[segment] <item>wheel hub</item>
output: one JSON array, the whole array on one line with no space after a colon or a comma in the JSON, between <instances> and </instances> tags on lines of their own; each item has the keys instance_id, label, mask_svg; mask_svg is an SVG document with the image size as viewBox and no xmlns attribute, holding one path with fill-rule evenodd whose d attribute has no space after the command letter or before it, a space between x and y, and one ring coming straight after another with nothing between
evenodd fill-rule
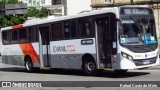
<instances>
[{"instance_id":1,"label":"wheel hub","mask_svg":"<svg viewBox=\"0 0 160 90\"><path fill-rule=\"evenodd\" d=\"M94 70L94 63L93 62L89 62L87 65L88 70L90 71Z\"/></svg>"}]
</instances>

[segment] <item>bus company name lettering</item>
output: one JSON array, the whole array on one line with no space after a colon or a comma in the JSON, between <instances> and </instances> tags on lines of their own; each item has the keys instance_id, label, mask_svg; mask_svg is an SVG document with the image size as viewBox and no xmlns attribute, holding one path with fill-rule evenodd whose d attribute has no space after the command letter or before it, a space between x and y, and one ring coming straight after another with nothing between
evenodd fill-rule
<instances>
[{"instance_id":1,"label":"bus company name lettering","mask_svg":"<svg viewBox=\"0 0 160 90\"><path fill-rule=\"evenodd\" d=\"M53 46L53 52L75 52L75 46L73 45L70 45L66 46Z\"/></svg>"}]
</instances>

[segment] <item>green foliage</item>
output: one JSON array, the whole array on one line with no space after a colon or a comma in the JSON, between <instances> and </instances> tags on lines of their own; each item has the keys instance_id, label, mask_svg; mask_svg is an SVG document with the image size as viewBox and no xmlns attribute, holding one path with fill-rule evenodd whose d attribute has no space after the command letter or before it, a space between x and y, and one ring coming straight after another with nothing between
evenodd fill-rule
<instances>
[{"instance_id":1,"label":"green foliage","mask_svg":"<svg viewBox=\"0 0 160 90\"><path fill-rule=\"evenodd\" d=\"M17 0L1 0L0 3L0 5L9 4L13 4L22 3Z\"/></svg>"},{"instance_id":2,"label":"green foliage","mask_svg":"<svg viewBox=\"0 0 160 90\"><path fill-rule=\"evenodd\" d=\"M23 15L15 15L17 16L9 15L4 15L0 16L0 25L2 25L2 27L12 26L15 25L20 24L26 21L28 19Z\"/></svg>"},{"instance_id":3,"label":"green foliage","mask_svg":"<svg viewBox=\"0 0 160 90\"><path fill-rule=\"evenodd\" d=\"M6 4L6 0L1 0L0 3L0 5L2 5Z\"/></svg>"},{"instance_id":4,"label":"green foliage","mask_svg":"<svg viewBox=\"0 0 160 90\"><path fill-rule=\"evenodd\" d=\"M17 0L8 0L7 4L16 4L20 2Z\"/></svg>"},{"instance_id":5,"label":"green foliage","mask_svg":"<svg viewBox=\"0 0 160 90\"><path fill-rule=\"evenodd\" d=\"M30 7L28 10L27 16L30 17L36 17L40 18L45 17L48 15L48 12L46 8L42 7L41 9L37 9L34 7Z\"/></svg>"},{"instance_id":6,"label":"green foliage","mask_svg":"<svg viewBox=\"0 0 160 90\"><path fill-rule=\"evenodd\" d=\"M0 16L0 22L2 26L2 27L6 27L8 24L7 25L8 21L7 18L4 16Z\"/></svg>"},{"instance_id":7,"label":"green foliage","mask_svg":"<svg viewBox=\"0 0 160 90\"><path fill-rule=\"evenodd\" d=\"M41 17L39 18L44 17L48 16L48 12L46 8L42 7L40 10L38 18L39 17Z\"/></svg>"},{"instance_id":8,"label":"green foliage","mask_svg":"<svg viewBox=\"0 0 160 90\"><path fill-rule=\"evenodd\" d=\"M28 10L27 16L30 17L35 17L39 12L39 10L34 7L30 7Z\"/></svg>"},{"instance_id":9,"label":"green foliage","mask_svg":"<svg viewBox=\"0 0 160 90\"><path fill-rule=\"evenodd\" d=\"M4 27L11 26L23 23L24 22L27 20L27 17L35 17L40 18L48 16L48 12L47 9L42 7L41 9L38 9L34 7L30 7L28 10L28 13L24 15L14 15L16 16L10 15L0 15L0 26ZM19 0L1 0L0 3L0 5L9 4L13 4L22 3L17 1Z\"/></svg>"},{"instance_id":10,"label":"green foliage","mask_svg":"<svg viewBox=\"0 0 160 90\"><path fill-rule=\"evenodd\" d=\"M19 16L20 23L22 23L26 21L27 19L27 17L25 16Z\"/></svg>"}]
</instances>

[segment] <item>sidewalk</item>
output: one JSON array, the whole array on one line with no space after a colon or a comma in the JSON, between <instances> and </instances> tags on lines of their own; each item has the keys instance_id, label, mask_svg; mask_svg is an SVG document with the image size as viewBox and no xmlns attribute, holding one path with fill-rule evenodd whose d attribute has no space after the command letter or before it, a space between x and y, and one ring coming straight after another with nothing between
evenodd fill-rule
<instances>
[{"instance_id":1,"label":"sidewalk","mask_svg":"<svg viewBox=\"0 0 160 90\"><path fill-rule=\"evenodd\" d=\"M147 68L150 70L157 70L155 69L159 70L158 69L160 70L160 65L156 65L158 66L154 66Z\"/></svg>"}]
</instances>

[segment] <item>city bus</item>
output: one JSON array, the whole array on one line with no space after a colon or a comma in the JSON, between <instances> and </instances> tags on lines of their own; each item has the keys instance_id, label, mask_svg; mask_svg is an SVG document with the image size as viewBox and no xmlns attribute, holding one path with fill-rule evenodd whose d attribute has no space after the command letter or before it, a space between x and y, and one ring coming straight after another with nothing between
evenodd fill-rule
<instances>
[{"instance_id":1,"label":"city bus","mask_svg":"<svg viewBox=\"0 0 160 90\"><path fill-rule=\"evenodd\" d=\"M28 22L18 25L1 28L2 44L2 53L1 51L2 59L2 63L14 65L25 66L26 70L30 72L35 71L36 67L41 69L48 68L77 69L83 70L88 75L94 74L98 70L107 70L109 69L119 73L127 72L127 70L148 68L159 64L158 45L154 15L152 9L153 8L142 6L134 6L123 6L101 9L103 10L96 10L75 15L69 16L64 16L51 19L43 19L35 21Z\"/></svg>"}]
</instances>

